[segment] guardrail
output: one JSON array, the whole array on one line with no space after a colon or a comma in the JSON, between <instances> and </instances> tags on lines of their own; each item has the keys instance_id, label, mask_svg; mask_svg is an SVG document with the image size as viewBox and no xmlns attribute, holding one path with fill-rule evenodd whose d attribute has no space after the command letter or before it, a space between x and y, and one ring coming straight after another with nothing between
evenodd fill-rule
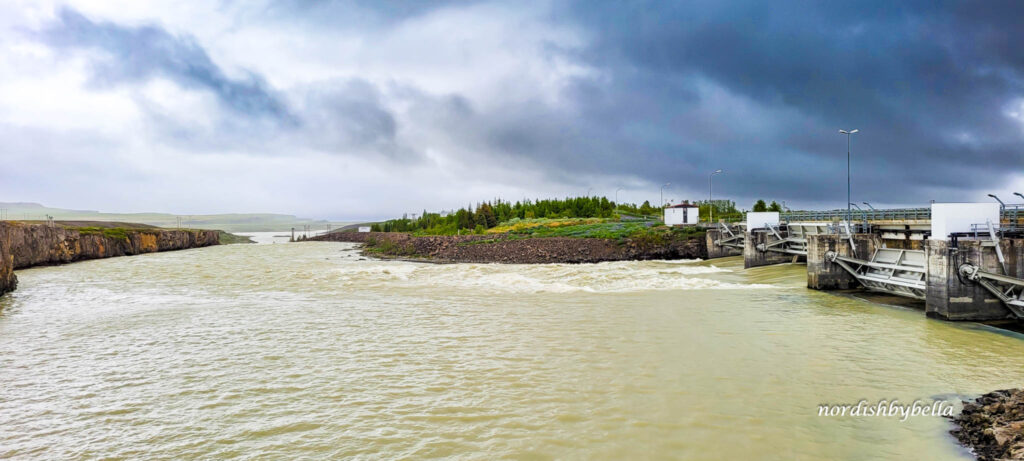
<instances>
[{"instance_id":1,"label":"guardrail","mask_svg":"<svg viewBox=\"0 0 1024 461\"><path fill-rule=\"evenodd\" d=\"M867 220L871 221L878 220L927 220L931 218L931 208L905 208L903 209L851 210L850 215L852 220ZM847 215L847 210L838 210L812 211L793 211L780 213L780 218L789 222L812 221L831 221L836 219L845 220Z\"/></svg>"},{"instance_id":2,"label":"guardrail","mask_svg":"<svg viewBox=\"0 0 1024 461\"><path fill-rule=\"evenodd\" d=\"M870 221L889 220L899 221L904 220L931 220L931 208L904 208L899 209L853 210L850 213L852 220L866 220ZM780 219L791 222L810 221L819 221L846 220L847 210L835 209L837 210L813 211L793 211L780 213ZM1024 204L1012 204L1001 208L1001 219L1015 223L1024 220Z\"/></svg>"}]
</instances>

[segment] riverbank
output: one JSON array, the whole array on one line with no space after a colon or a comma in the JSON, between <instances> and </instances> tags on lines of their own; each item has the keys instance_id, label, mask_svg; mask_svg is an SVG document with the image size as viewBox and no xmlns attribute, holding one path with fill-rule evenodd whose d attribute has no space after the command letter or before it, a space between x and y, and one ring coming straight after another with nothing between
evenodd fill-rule
<instances>
[{"instance_id":1,"label":"riverbank","mask_svg":"<svg viewBox=\"0 0 1024 461\"><path fill-rule=\"evenodd\" d=\"M84 260L202 247L220 244L220 231L212 230L176 229L163 229L149 226L121 223L89 222L57 222L52 225L45 223L6 221L0 223L0 294L14 290L17 286L15 270L34 266L60 264Z\"/></svg>"},{"instance_id":2,"label":"riverbank","mask_svg":"<svg viewBox=\"0 0 1024 461\"><path fill-rule=\"evenodd\" d=\"M542 237L524 237L512 234L459 235L455 236L413 236L407 233L389 232L339 232L308 238L309 241L355 242L363 244L362 251L365 256L449 263L495 263L518 264L553 263L592 263L610 261L671 259L707 259L707 249L704 235L682 234L667 230L659 233L647 233L641 238L608 239L604 238Z\"/></svg>"},{"instance_id":3,"label":"riverbank","mask_svg":"<svg viewBox=\"0 0 1024 461\"><path fill-rule=\"evenodd\" d=\"M972 449L979 460L983 461L996 460L1024 460L1024 389L1010 389L996 391L983 395L972 402L965 402L962 413L953 420L959 427L951 432L963 445Z\"/></svg>"}]
</instances>

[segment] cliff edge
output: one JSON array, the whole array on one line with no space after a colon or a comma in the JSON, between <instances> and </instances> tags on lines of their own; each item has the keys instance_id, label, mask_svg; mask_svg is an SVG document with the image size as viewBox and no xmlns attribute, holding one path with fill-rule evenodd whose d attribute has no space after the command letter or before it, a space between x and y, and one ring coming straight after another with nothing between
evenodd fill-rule
<instances>
[{"instance_id":1,"label":"cliff edge","mask_svg":"<svg viewBox=\"0 0 1024 461\"><path fill-rule=\"evenodd\" d=\"M41 265L63 264L76 261L201 247L219 244L219 232L215 230L176 230L151 227L117 227L98 225L77 226L59 222L54 224L7 221L0 223L0 294L14 290L18 283L13 270ZM76 224L102 224L98 223L71 223Z\"/></svg>"}]
</instances>

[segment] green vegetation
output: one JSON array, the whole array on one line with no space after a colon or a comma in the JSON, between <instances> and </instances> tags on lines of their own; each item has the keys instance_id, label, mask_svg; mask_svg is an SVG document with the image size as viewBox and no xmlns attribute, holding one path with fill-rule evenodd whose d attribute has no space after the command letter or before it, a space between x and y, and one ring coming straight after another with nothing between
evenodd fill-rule
<instances>
[{"instance_id":1,"label":"green vegetation","mask_svg":"<svg viewBox=\"0 0 1024 461\"><path fill-rule=\"evenodd\" d=\"M604 197L580 197L575 198L509 202L498 199L493 202L486 202L460 209L445 216L438 213L430 213L425 211L415 219L405 217L374 224L371 230L382 232L412 232L418 235L453 235L459 233L481 233L513 219L598 218L609 219L617 217L615 204ZM649 203L645 203L649 209Z\"/></svg>"},{"instance_id":2,"label":"green vegetation","mask_svg":"<svg viewBox=\"0 0 1024 461\"><path fill-rule=\"evenodd\" d=\"M70 227L70 228L78 231L81 235L102 235L111 238L123 240L128 240L130 232L153 232L153 229L137 229L118 227L103 228L92 226L86 227Z\"/></svg>"},{"instance_id":3,"label":"green vegetation","mask_svg":"<svg viewBox=\"0 0 1024 461\"><path fill-rule=\"evenodd\" d=\"M734 203L730 202L727 206L722 206L721 201L716 201L716 206L714 208L713 218L715 222L723 221L728 222L737 222L744 220L744 212L736 208ZM713 206L706 201L696 202L699 207L699 219L703 222L708 222L710 218L710 213Z\"/></svg>"},{"instance_id":4,"label":"green vegetation","mask_svg":"<svg viewBox=\"0 0 1024 461\"><path fill-rule=\"evenodd\" d=\"M596 238L621 240L629 238L653 244L703 234L704 230L693 227L670 228L659 224L660 211L646 202L639 206L632 204L616 204L602 197L557 199L515 202L496 201L480 203L474 207L467 207L446 215L425 212L414 220L407 217L372 224L371 229L377 232L408 232L415 235L489 234L495 238L461 243L466 245L488 243L500 240L540 237ZM380 249L391 244L369 239L366 246L388 254L411 255L412 248ZM654 216L655 220L638 220L636 216ZM633 217L629 221L623 217ZM743 215L733 209L736 214Z\"/></svg>"},{"instance_id":5,"label":"green vegetation","mask_svg":"<svg viewBox=\"0 0 1024 461\"><path fill-rule=\"evenodd\" d=\"M585 223L551 226L541 224L536 226L508 231L513 235L523 235L533 237L561 237L594 238L616 239L628 237L647 228L647 224L642 222L612 222Z\"/></svg>"},{"instance_id":6,"label":"green vegetation","mask_svg":"<svg viewBox=\"0 0 1024 461\"><path fill-rule=\"evenodd\" d=\"M755 203L751 211L758 212L779 212L783 211L781 206L776 201L772 201L770 205L767 205L763 199L758 199Z\"/></svg>"},{"instance_id":7,"label":"green vegetation","mask_svg":"<svg viewBox=\"0 0 1024 461\"><path fill-rule=\"evenodd\" d=\"M219 231L219 240L220 244L250 244L255 243L251 237L245 236L237 235L223 231Z\"/></svg>"},{"instance_id":8,"label":"green vegetation","mask_svg":"<svg viewBox=\"0 0 1024 461\"><path fill-rule=\"evenodd\" d=\"M385 239L378 240L373 238L367 238L364 243L364 248L369 252L392 256L416 256L415 247L410 243L397 243L391 240Z\"/></svg>"},{"instance_id":9,"label":"green vegetation","mask_svg":"<svg viewBox=\"0 0 1024 461\"><path fill-rule=\"evenodd\" d=\"M656 219L661 219L660 211L658 208L651 206L649 201L646 201L638 207L634 204L618 204L615 210L618 214L623 215L647 217L652 217Z\"/></svg>"}]
</instances>

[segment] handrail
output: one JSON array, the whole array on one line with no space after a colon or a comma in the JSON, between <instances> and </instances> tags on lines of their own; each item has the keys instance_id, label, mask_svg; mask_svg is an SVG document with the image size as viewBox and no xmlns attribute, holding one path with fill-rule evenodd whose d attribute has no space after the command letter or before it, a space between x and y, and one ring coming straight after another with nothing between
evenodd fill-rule
<instances>
[{"instance_id":1,"label":"handrail","mask_svg":"<svg viewBox=\"0 0 1024 461\"><path fill-rule=\"evenodd\" d=\"M858 214L864 219L871 221L880 220L931 220L931 208L899 208L897 209L883 209L863 210L859 213L851 213L851 215ZM817 211L813 210L780 212L780 218L789 221L830 221L836 219L845 219L847 215L847 210L843 209ZM1001 218L1013 221L1024 218L1024 204L1009 204L1001 209Z\"/></svg>"}]
</instances>

